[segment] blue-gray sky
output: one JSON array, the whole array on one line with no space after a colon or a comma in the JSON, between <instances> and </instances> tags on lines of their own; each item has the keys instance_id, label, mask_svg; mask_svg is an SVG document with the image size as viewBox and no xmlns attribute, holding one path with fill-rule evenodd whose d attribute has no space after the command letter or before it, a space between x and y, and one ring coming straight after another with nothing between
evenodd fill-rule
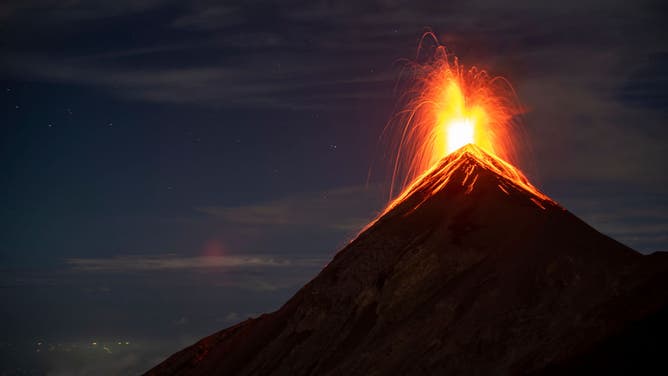
<instances>
[{"instance_id":1,"label":"blue-gray sky","mask_svg":"<svg viewBox=\"0 0 668 376\"><path fill-rule=\"evenodd\" d=\"M382 170L383 154L377 147L380 133L395 109L398 59L414 56L419 36L429 27L467 65L474 64L510 79L527 111L518 141L523 157L519 165L542 190L601 231L644 253L668 249L667 107L668 103L668 8L660 1L458 1L194 1L144 0L90 1L8 0L0 5L2 107L0 272L1 314L0 362L3 371L30 370L52 374L114 374L140 371L198 338L260 312L275 309L325 264L383 205L388 182Z\"/></svg>"}]
</instances>

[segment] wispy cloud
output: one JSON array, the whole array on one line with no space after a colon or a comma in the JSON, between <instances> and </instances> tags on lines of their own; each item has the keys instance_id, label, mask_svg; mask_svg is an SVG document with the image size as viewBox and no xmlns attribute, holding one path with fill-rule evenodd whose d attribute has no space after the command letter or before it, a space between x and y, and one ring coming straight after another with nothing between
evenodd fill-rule
<instances>
[{"instance_id":1,"label":"wispy cloud","mask_svg":"<svg viewBox=\"0 0 668 376\"><path fill-rule=\"evenodd\" d=\"M74 270L92 272L122 272L145 271L163 271L189 269L238 268L289 268L315 266L322 265L325 260L313 258L292 259L266 255L239 256L231 255L227 256L185 257L169 254L168 255L146 256L120 256L108 258L70 258L65 260Z\"/></svg>"},{"instance_id":2,"label":"wispy cloud","mask_svg":"<svg viewBox=\"0 0 668 376\"><path fill-rule=\"evenodd\" d=\"M0 3L0 20L7 21L10 17L15 19L20 17L37 16L41 20L50 20L56 22L68 22L112 17L144 11L168 4L172 0L119 0L115 1L93 0L71 0L67 1L49 0L7 0Z\"/></svg>"},{"instance_id":3,"label":"wispy cloud","mask_svg":"<svg viewBox=\"0 0 668 376\"><path fill-rule=\"evenodd\" d=\"M360 229L374 217L376 211L381 209L381 197L378 187L352 186L314 193L309 193L287 197L262 203L234 207L216 206L209 206L196 208L201 212L217 217L228 223L256 226L313 226L322 227L334 230L355 231Z\"/></svg>"},{"instance_id":4,"label":"wispy cloud","mask_svg":"<svg viewBox=\"0 0 668 376\"><path fill-rule=\"evenodd\" d=\"M106 57L127 57L188 48L181 46L166 46L113 52L73 58L56 59L48 56L8 56L7 62L18 77L37 78L52 82L99 86L114 94L130 99L160 103L170 103L217 107L311 109L324 109L361 99L387 98L388 94L376 90L375 84L392 81L390 76L378 73L361 75L351 70L347 74L330 67L308 68L308 75L317 76L310 78L300 68L309 64L305 61L290 61L268 65L252 63L255 67L222 66L218 65L204 66L200 65L180 68L162 67L143 69L100 63Z\"/></svg>"},{"instance_id":5,"label":"wispy cloud","mask_svg":"<svg viewBox=\"0 0 668 376\"><path fill-rule=\"evenodd\" d=\"M568 208L577 208L574 213L579 216L586 222L598 230L642 253L649 253L657 251L668 251L666 247L668 240L668 199L663 195L648 197L630 195L620 196L599 194L594 198L587 194L566 196L560 201Z\"/></svg>"},{"instance_id":6,"label":"wispy cloud","mask_svg":"<svg viewBox=\"0 0 668 376\"><path fill-rule=\"evenodd\" d=\"M241 24L247 21L246 17L242 12L240 7L235 5L229 5L208 3L201 3L195 5L191 11L179 17L173 21L173 26L179 28L183 28L205 30L224 28Z\"/></svg>"},{"instance_id":7,"label":"wispy cloud","mask_svg":"<svg viewBox=\"0 0 668 376\"><path fill-rule=\"evenodd\" d=\"M47 56L32 54L22 46L13 51L11 46L4 52L15 73L52 81L96 85L125 98L154 102L239 107L273 107L297 109L339 108L359 100L388 97L395 73L392 68L394 59L411 55L416 40L424 26L433 26L451 45L462 48L483 41L474 53L481 58L477 62L506 69L508 62L519 62L531 71L521 73L541 87L543 78L557 78L557 83L580 82L576 89L600 87L602 82L612 90L622 87L630 72L625 72L630 52L648 55L666 51L665 44L652 37L656 23L652 2L567 1L554 5L524 1L510 3L490 0L467 2L422 2L386 1L333 3L329 1L286 1L274 5L240 1L217 2L201 1L175 6L171 0L117 1L112 4L102 1L74 2L33 1L7 1L0 12L15 20L16 32L29 28L51 29L63 21L127 15L160 10L170 5L179 10L170 17L161 18L156 28L196 30L207 33L194 40L159 40L137 46L93 53L98 59L83 65L81 53L55 52ZM118 58L144 58L157 52L168 53L151 61L150 69L142 70L118 63ZM31 19L36 13L54 23L17 22ZM613 29L624 35L623 43L605 33ZM606 98L605 92L597 92L596 98ZM351 77L358 83L351 86ZM636 23L644 21L640 29Z\"/></svg>"}]
</instances>

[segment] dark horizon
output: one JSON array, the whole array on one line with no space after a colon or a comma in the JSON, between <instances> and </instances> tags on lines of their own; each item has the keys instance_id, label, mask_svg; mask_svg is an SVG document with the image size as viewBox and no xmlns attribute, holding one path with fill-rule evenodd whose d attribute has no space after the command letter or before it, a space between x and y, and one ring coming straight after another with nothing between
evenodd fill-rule
<instances>
[{"instance_id":1,"label":"dark horizon","mask_svg":"<svg viewBox=\"0 0 668 376\"><path fill-rule=\"evenodd\" d=\"M274 310L317 273L387 202L388 181L377 139L394 111L399 93L394 92L402 58L413 58L419 37L429 28L467 65L475 65L508 78L527 110L518 144L523 156L518 165L537 187L599 231L644 254L668 250L668 176L664 173L668 138L666 125L668 52L665 5L659 2L574 1L553 5L485 0L455 3L386 1L340 4L325 2L195 2L184 4L168 0L48 2L7 0L0 7L3 34L2 83L2 189L3 198L1 248L4 338L0 341L0 373L20 370L54 374L115 374L142 371L197 339L259 313Z\"/></svg>"}]
</instances>

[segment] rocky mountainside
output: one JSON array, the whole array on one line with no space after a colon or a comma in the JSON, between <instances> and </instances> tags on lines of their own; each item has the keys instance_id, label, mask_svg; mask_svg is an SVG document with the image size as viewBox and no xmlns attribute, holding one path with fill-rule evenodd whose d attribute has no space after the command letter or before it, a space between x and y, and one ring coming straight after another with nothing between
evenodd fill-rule
<instances>
[{"instance_id":1,"label":"rocky mountainside","mask_svg":"<svg viewBox=\"0 0 668 376\"><path fill-rule=\"evenodd\" d=\"M668 254L642 255L598 232L534 188L517 169L470 144L449 155L406 190L395 202L278 311L248 320L210 336L173 355L146 374L151 375L412 375L444 374L455 375L553 374L605 371L634 373L657 366L668 368L662 361L668 314Z\"/></svg>"}]
</instances>

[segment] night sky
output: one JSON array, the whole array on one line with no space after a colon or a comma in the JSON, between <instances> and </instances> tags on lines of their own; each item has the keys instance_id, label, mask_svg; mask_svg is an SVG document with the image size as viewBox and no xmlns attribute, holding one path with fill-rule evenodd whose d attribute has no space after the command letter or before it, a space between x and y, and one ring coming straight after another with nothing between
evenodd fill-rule
<instances>
[{"instance_id":1,"label":"night sky","mask_svg":"<svg viewBox=\"0 0 668 376\"><path fill-rule=\"evenodd\" d=\"M517 142L522 157L518 164L539 188L602 232L643 253L668 250L668 112L668 10L662 1L494 1L279 1L194 1L142 0L90 1L8 0L0 4L1 65L0 265L0 374L25 372L92 375L139 373L197 339L252 316L277 308L305 283L381 209L387 198L386 154L379 145L381 131L396 109L400 58L413 58L420 35L429 28L467 65L476 65L509 79L527 110Z\"/></svg>"}]
</instances>

